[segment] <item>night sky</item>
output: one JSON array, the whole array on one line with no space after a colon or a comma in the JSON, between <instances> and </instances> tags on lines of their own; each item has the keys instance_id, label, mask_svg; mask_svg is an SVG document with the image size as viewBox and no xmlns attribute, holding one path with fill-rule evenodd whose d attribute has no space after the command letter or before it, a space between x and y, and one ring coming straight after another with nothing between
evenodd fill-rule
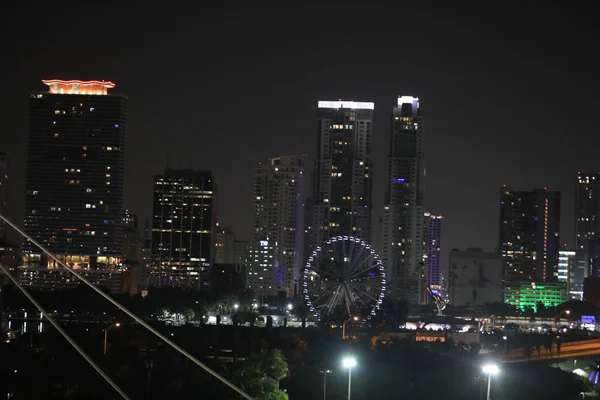
<instances>
[{"instance_id":1,"label":"night sky","mask_svg":"<svg viewBox=\"0 0 600 400\"><path fill-rule=\"evenodd\" d=\"M499 188L504 183L519 189L544 188L563 192L561 243L573 244L573 189L577 171L600 171L598 116L600 87L598 46L593 25L597 20L591 11L544 7L491 9L423 7L418 9L411 3L394 9L375 6L310 6L282 9L253 8L227 9L175 6L175 2L125 6L89 6L65 2L46 8L3 5L0 35L3 56L0 63L0 150L12 153L9 215L22 224L29 91L46 90L40 79L112 80L118 86L111 91L129 96L129 120L126 153L125 205L143 219L152 214L152 175L161 172L168 158L171 167L212 169L220 184L219 219L222 225L231 225L241 239L249 239L252 228L252 171L257 162L272 156L316 153L317 101L339 99L375 102L374 145L374 245L380 250L383 195L387 178L387 151L391 111L398 95L418 95L425 118L426 210L444 215L443 253L455 247L497 247Z\"/></svg>"}]
</instances>

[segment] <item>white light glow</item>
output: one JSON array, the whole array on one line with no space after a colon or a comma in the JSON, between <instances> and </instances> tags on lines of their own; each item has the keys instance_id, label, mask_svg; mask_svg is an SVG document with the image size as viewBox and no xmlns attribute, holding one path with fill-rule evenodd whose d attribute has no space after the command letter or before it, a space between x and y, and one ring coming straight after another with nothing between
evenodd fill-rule
<instances>
[{"instance_id":1,"label":"white light glow","mask_svg":"<svg viewBox=\"0 0 600 400\"><path fill-rule=\"evenodd\" d=\"M400 106L403 104L413 104L413 108L416 104L417 109L419 105L419 99L418 97L408 96L399 96L398 99L398 106Z\"/></svg>"},{"instance_id":2,"label":"white light glow","mask_svg":"<svg viewBox=\"0 0 600 400\"><path fill-rule=\"evenodd\" d=\"M495 364L487 364L483 366L483 372L490 375L495 375L499 373L499 369L497 365Z\"/></svg>"},{"instance_id":3,"label":"white light glow","mask_svg":"<svg viewBox=\"0 0 600 400\"><path fill-rule=\"evenodd\" d=\"M343 366L349 368L355 367L357 364L357 363L356 359L348 357L343 359Z\"/></svg>"},{"instance_id":4,"label":"white light glow","mask_svg":"<svg viewBox=\"0 0 600 400\"><path fill-rule=\"evenodd\" d=\"M365 102L343 101L318 101L318 108L328 108L337 109L341 108L360 109L374 110L374 102Z\"/></svg>"}]
</instances>

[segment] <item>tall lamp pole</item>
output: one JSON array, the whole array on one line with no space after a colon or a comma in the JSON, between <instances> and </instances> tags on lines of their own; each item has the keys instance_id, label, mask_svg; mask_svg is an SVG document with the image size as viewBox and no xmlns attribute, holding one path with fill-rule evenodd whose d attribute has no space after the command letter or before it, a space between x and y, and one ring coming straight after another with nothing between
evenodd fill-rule
<instances>
[{"instance_id":1,"label":"tall lamp pole","mask_svg":"<svg viewBox=\"0 0 600 400\"><path fill-rule=\"evenodd\" d=\"M106 329L104 331L104 355L107 355L107 345L108 331L112 328L116 326L116 327L120 327L120 323L118 322L113 324Z\"/></svg>"},{"instance_id":2,"label":"tall lamp pole","mask_svg":"<svg viewBox=\"0 0 600 400\"><path fill-rule=\"evenodd\" d=\"M321 370L320 373L322 373L324 377L323 382L323 400L326 400L327 394L327 388L326 384L327 380L327 375L331 373L332 373L332 371L327 369L323 370Z\"/></svg>"},{"instance_id":3,"label":"tall lamp pole","mask_svg":"<svg viewBox=\"0 0 600 400\"><path fill-rule=\"evenodd\" d=\"M357 363L356 359L349 357L348 357L343 360L343 366L347 368L348 368L349 372L348 379L348 391L347 400L351 400L351 374L352 368L356 366L358 364Z\"/></svg>"},{"instance_id":4,"label":"tall lamp pole","mask_svg":"<svg viewBox=\"0 0 600 400\"><path fill-rule=\"evenodd\" d=\"M483 366L483 372L487 374L488 376L487 398L487 400L490 400L491 384L492 375L495 375L499 373L499 369L497 365L495 364L488 364Z\"/></svg>"}]
</instances>

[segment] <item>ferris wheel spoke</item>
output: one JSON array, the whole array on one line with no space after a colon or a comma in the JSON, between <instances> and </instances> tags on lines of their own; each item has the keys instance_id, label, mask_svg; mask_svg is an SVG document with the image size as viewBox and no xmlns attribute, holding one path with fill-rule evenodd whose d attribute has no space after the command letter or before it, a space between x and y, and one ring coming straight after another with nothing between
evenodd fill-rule
<instances>
[{"instance_id":1,"label":"ferris wheel spoke","mask_svg":"<svg viewBox=\"0 0 600 400\"><path fill-rule=\"evenodd\" d=\"M353 260L351 263L351 271L353 271L356 267L356 261L354 260L358 260L362 259L363 255L364 250L365 252L365 247L363 246L361 246L359 251L355 258L353 254L352 256Z\"/></svg>"},{"instance_id":2,"label":"ferris wheel spoke","mask_svg":"<svg viewBox=\"0 0 600 400\"><path fill-rule=\"evenodd\" d=\"M331 287L330 288L325 290L321 295L314 300L310 300L313 305L316 305L318 301L322 299L324 297L330 292L340 285L331 285Z\"/></svg>"},{"instance_id":3,"label":"ferris wheel spoke","mask_svg":"<svg viewBox=\"0 0 600 400\"><path fill-rule=\"evenodd\" d=\"M373 300L377 302L378 300L362 290L353 285L349 285L354 289L357 290L357 291L362 293Z\"/></svg>"},{"instance_id":4,"label":"ferris wheel spoke","mask_svg":"<svg viewBox=\"0 0 600 400\"><path fill-rule=\"evenodd\" d=\"M351 282L357 282L367 280L381 279L382 277L379 275L375 276L368 276L351 279ZM363 273L371 269L372 269L373 266L366 270L361 272Z\"/></svg>"},{"instance_id":5,"label":"ferris wheel spoke","mask_svg":"<svg viewBox=\"0 0 600 400\"><path fill-rule=\"evenodd\" d=\"M377 263L376 263L374 264L373 264L367 268L358 272L354 273L350 278L351 279L364 273L369 271L377 266ZM363 278L359 278L357 279L361 279Z\"/></svg>"},{"instance_id":6,"label":"ferris wheel spoke","mask_svg":"<svg viewBox=\"0 0 600 400\"><path fill-rule=\"evenodd\" d=\"M369 289L372 289L380 292L383 290L383 286L374 285L370 285L363 283L355 282L351 283L355 285L360 285Z\"/></svg>"},{"instance_id":7,"label":"ferris wheel spoke","mask_svg":"<svg viewBox=\"0 0 600 400\"><path fill-rule=\"evenodd\" d=\"M370 264L369 259L370 261L373 257L372 254L369 253L368 255L359 262L354 264L351 271L352 274L356 273L356 271L364 267L363 266L363 265L368 264Z\"/></svg>"},{"instance_id":8,"label":"ferris wheel spoke","mask_svg":"<svg viewBox=\"0 0 600 400\"><path fill-rule=\"evenodd\" d=\"M346 306L346 309L349 316L352 312L351 310L351 306L354 302L350 295L351 294L349 290L347 290L347 287L344 287L344 294Z\"/></svg>"}]
</instances>

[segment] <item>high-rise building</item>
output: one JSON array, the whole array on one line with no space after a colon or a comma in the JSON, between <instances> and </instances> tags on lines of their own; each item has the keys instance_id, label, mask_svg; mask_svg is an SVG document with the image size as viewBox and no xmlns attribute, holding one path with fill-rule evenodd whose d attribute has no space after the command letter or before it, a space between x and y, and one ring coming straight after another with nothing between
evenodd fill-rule
<instances>
[{"instance_id":1,"label":"high-rise building","mask_svg":"<svg viewBox=\"0 0 600 400\"><path fill-rule=\"evenodd\" d=\"M0 213L3 214L7 205L8 191L8 153L0 153ZM6 239L6 234L5 230L4 221L0 219L0 243L3 243Z\"/></svg>"},{"instance_id":2,"label":"high-rise building","mask_svg":"<svg viewBox=\"0 0 600 400\"><path fill-rule=\"evenodd\" d=\"M441 286L442 280L442 274L440 266L441 258L441 237L443 216L437 215L433 215L429 213L424 213L424 249L425 247L424 259L427 285L432 286Z\"/></svg>"},{"instance_id":3,"label":"high-rise building","mask_svg":"<svg viewBox=\"0 0 600 400\"><path fill-rule=\"evenodd\" d=\"M217 226L215 230L214 249L214 264L235 264L236 262L235 256L236 256L235 249L236 238L234 231L230 228Z\"/></svg>"},{"instance_id":4,"label":"high-rise building","mask_svg":"<svg viewBox=\"0 0 600 400\"><path fill-rule=\"evenodd\" d=\"M588 273L585 252L585 250L578 250L574 251L566 250L559 251L558 276L558 282L566 285L567 294L568 300L583 300L583 286L584 280L588 277Z\"/></svg>"},{"instance_id":5,"label":"high-rise building","mask_svg":"<svg viewBox=\"0 0 600 400\"><path fill-rule=\"evenodd\" d=\"M504 262L504 298L507 303L517 305L520 297L521 282L534 282L540 283L558 281L560 216L560 193L544 189L528 191L515 191L505 185L501 189L499 243Z\"/></svg>"},{"instance_id":6,"label":"high-rise building","mask_svg":"<svg viewBox=\"0 0 600 400\"><path fill-rule=\"evenodd\" d=\"M75 269L84 269L88 274L94 271L101 271L100 276L117 279L123 253L123 195L124 151L127 117L127 97L109 94L107 90L115 87L114 83L102 81L77 81L43 80L49 88L49 92L35 92L30 95L28 152L25 207L25 231L52 252L60 259ZM72 278L70 274L60 271L59 265L45 255L27 239L22 246L25 283L54 289ZM104 277L98 283L106 286Z\"/></svg>"},{"instance_id":7,"label":"high-rise building","mask_svg":"<svg viewBox=\"0 0 600 400\"><path fill-rule=\"evenodd\" d=\"M163 174L154 176L154 199L152 233L152 261L151 274L157 278L154 282L159 285L186 287L199 290L208 288L210 284L208 273L211 266L215 218L216 186L211 171L183 170L166 169Z\"/></svg>"},{"instance_id":8,"label":"high-rise building","mask_svg":"<svg viewBox=\"0 0 600 400\"><path fill-rule=\"evenodd\" d=\"M303 228L304 220L303 193L304 171L304 156L284 156L270 159L266 162L260 163L255 172L254 193L254 235L251 243L252 255L249 259L247 284L249 288L257 292L264 292L270 294L275 294L279 291L283 291L292 296L297 292L301 266L304 234ZM265 257L257 257L258 252L268 251Z\"/></svg>"},{"instance_id":9,"label":"high-rise building","mask_svg":"<svg viewBox=\"0 0 600 400\"><path fill-rule=\"evenodd\" d=\"M369 242L371 238L372 190L372 176L371 143L374 102L334 101L318 101L318 144L313 181L314 187L310 213L311 221L308 231L309 251L313 250L324 241L332 237L342 235L354 236Z\"/></svg>"},{"instance_id":10,"label":"high-rise building","mask_svg":"<svg viewBox=\"0 0 600 400\"><path fill-rule=\"evenodd\" d=\"M587 249L589 239L600 237L600 173L588 173L578 172L575 190L575 249L579 250L583 250Z\"/></svg>"},{"instance_id":11,"label":"high-rise building","mask_svg":"<svg viewBox=\"0 0 600 400\"><path fill-rule=\"evenodd\" d=\"M393 299L404 299L413 305L423 300L423 277L422 265L423 261L424 205L424 187L425 169L423 153L423 117L420 110L418 97L400 96L397 102L397 107L393 107L388 160L389 158L388 180L384 206L383 229L383 249L382 260L386 269L388 293Z\"/></svg>"}]
</instances>

